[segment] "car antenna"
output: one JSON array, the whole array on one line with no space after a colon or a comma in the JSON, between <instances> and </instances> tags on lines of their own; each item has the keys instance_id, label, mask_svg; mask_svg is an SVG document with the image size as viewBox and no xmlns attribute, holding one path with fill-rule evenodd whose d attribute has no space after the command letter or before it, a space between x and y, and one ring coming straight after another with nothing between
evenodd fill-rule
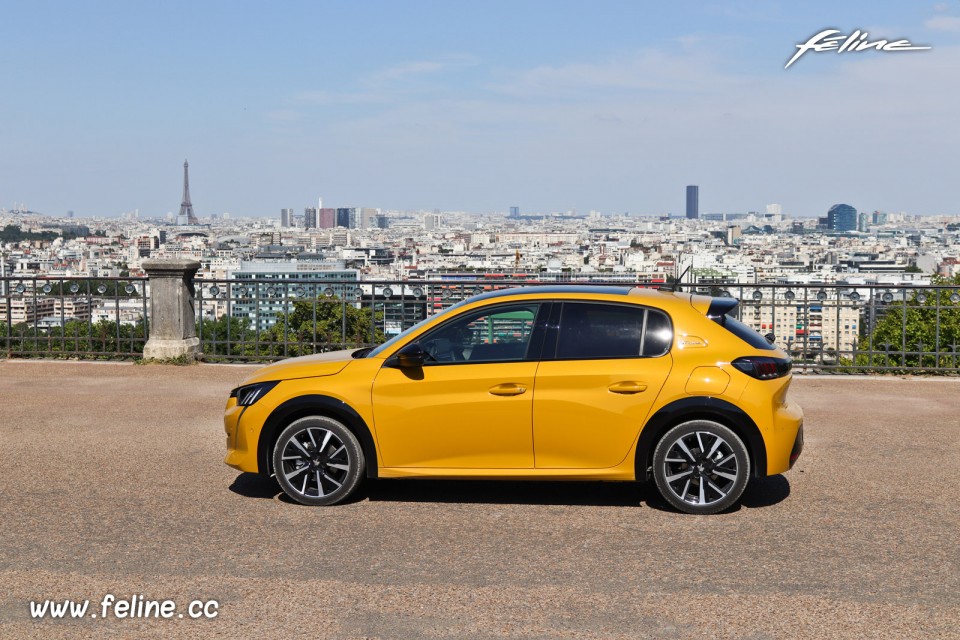
<instances>
[{"instance_id":1,"label":"car antenna","mask_svg":"<svg viewBox=\"0 0 960 640\"><path fill-rule=\"evenodd\" d=\"M658 287L658 291L665 292L673 292L680 291L680 287L683 279L690 270L693 265L689 265L673 283L669 283L665 285Z\"/></svg>"}]
</instances>

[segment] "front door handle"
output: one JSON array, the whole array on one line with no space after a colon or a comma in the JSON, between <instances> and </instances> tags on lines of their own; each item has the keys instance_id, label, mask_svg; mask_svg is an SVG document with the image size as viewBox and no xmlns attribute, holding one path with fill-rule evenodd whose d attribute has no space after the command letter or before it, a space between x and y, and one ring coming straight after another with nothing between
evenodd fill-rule
<instances>
[{"instance_id":1,"label":"front door handle","mask_svg":"<svg viewBox=\"0 0 960 640\"><path fill-rule=\"evenodd\" d=\"M613 384L608 387L609 391L620 394L633 394L642 392L646 390L647 385L633 381L622 381Z\"/></svg>"},{"instance_id":2,"label":"front door handle","mask_svg":"<svg viewBox=\"0 0 960 640\"><path fill-rule=\"evenodd\" d=\"M500 396L513 396L522 394L526 391L526 387L522 385L514 383L505 383L494 386L489 389L489 394Z\"/></svg>"}]
</instances>

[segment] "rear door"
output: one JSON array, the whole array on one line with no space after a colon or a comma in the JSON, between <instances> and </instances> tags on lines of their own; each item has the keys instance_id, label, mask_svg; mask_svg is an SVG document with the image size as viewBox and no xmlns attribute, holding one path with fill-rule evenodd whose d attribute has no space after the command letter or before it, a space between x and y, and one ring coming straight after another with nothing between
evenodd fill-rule
<instances>
[{"instance_id":1,"label":"rear door","mask_svg":"<svg viewBox=\"0 0 960 640\"><path fill-rule=\"evenodd\" d=\"M596 469L616 466L626 457L671 369L672 360L668 350L673 339L670 319L661 311L631 304L566 301L554 306L544 347L544 356L537 371L533 413L535 464L536 468L565 468Z\"/></svg>"}]
</instances>

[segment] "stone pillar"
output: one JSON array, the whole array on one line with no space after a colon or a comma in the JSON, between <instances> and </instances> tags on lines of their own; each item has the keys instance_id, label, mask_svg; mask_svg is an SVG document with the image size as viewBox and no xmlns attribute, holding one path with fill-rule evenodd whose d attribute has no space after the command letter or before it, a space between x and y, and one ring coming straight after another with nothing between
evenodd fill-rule
<instances>
[{"instance_id":1,"label":"stone pillar","mask_svg":"<svg viewBox=\"0 0 960 640\"><path fill-rule=\"evenodd\" d=\"M149 279L150 293L150 311L149 336L143 352L144 359L168 359L186 356L192 360L200 357L200 342L196 332L194 277L201 264L197 261L179 258L146 260L141 264Z\"/></svg>"}]
</instances>

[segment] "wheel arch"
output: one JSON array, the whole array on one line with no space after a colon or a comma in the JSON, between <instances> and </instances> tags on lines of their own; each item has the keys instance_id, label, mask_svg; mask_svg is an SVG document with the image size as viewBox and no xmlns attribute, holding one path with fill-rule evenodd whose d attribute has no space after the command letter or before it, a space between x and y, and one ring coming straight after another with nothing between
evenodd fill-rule
<instances>
[{"instance_id":1,"label":"wheel arch","mask_svg":"<svg viewBox=\"0 0 960 640\"><path fill-rule=\"evenodd\" d=\"M635 459L635 475L637 480L649 480L654 450L659 440L670 428L687 421L698 419L713 420L733 430L744 443L750 456L752 477L763 477L767 476L767 464L766 445L759 429L749 415L732 403L718 398L707 396L696 396L683 398L670 403L660 409L647 421L640 434L637 445Z\"/></svg>"},{"instance_id":2,"label":"wheel arch","mask_svg":"<svg viewBox=\"0 0 960 640\"><path fill-rule=\"evenodd\" d=\"M361 446L365 460L366 478L378 478L378 466L376 446L368 425L354 408L339 399L322 395L304 395L286 401L273 410L260 432L257 449L258 472L264 474L272 474L272 451L280 434L286 426L301 418L311 416L325 416L338 420L356 436Z\"/></svg>"}]
</instances>

